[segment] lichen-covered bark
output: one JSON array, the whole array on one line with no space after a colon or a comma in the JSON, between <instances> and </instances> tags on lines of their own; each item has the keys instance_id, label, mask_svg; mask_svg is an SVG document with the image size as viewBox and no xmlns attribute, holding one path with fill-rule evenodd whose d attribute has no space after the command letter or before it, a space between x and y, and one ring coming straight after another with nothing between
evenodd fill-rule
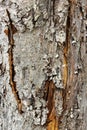
<instances>
[{"instance_id":1,"label":"lichen-covered bark","mask_svg":"<svg viewBox=\"0 0 87 130\"><path fill-rule=\"evenodd\" d=\"M87 120L87 98L86 94L87 74L87 19L87 1L85 0L82 1L80 0L25 0L1 0L0 3L0 89L1 87L0 96L0 129L3 130L41 130L86 130Z\"/></svg>"}]
</instances>

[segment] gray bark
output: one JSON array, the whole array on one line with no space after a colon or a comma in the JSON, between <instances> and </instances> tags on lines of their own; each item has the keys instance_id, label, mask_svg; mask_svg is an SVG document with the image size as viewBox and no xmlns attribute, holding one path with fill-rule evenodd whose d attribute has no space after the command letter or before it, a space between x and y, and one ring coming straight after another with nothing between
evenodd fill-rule
<instances>
[{"instance_id":1,"label":"gray bark","mask_svg":"<svg viewBox=\"0 0 87 130\"><path fill-rule=\"evenodd\" d=\"M86 59L87 53L87 1L85 0L82 1L80 0L25 0L0 0L0 130L64 130L87 130L87 91L87 57Z\"/></svg>"}]
</instances>

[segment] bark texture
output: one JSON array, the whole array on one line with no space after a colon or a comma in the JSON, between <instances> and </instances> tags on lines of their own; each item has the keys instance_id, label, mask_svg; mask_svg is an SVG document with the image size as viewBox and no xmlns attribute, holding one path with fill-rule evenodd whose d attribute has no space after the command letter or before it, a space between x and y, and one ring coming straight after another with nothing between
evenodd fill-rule
<instances>
[{"instance_id":1,"label":"bark texture","mask_svg":"<svg viewBox=\"0 0 87 130\"><path fill-rule=\"evenodd\" d=\"M0 0L0 130L64 130L87 130L87 67L87 4L87 0L23 0Z\"/></svg>"}]
</instances>

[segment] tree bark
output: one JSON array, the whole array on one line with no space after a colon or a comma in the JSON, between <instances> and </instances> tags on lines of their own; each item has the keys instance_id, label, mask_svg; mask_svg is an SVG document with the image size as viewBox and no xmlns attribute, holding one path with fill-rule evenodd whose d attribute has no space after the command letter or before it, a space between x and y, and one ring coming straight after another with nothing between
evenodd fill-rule
<instances>
[{"instance_id":1,"label":"tree bark","mask_svg":"<svg viewBox=\"0 0 87 130\"><path fill-rule=\"evenodd\" d=\"M0 3L0 89L1 87L0 96L0 130L63 130L86 130L87 120L87 91L87 57L86 59L87 53L87 0L80 1L82 0L32 0L1 0Z\"/></svg>"}]
</instances>

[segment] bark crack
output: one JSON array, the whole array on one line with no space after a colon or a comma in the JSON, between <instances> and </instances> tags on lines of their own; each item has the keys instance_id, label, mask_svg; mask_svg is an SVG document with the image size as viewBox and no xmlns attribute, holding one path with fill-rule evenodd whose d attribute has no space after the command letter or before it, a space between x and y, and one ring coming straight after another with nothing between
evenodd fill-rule
<instances>
[{"instance_id":1,"label":"bark crack","mask_svg":"<svg viewBox=\"0 0 87 130\"><path fill-rule=\"evenodd\" d=\"M55 93L55 86L53 82L53 81L48 79L45 83L45 94L44 99L45 99L47 103L47 107L49 112L47 118L47 123L46 121L47 125L47 130L58 130L58 121L56 116L55 105L54 95Z\"/></svg>"},{"instance_id":2,"label":"bark crack","mask_svg":"<svg viewBox=\"0 0 87 130\"><path fill-rule=\"evenodd\" d=\"M68 55L69 57L70 44L71 36L72 26L72 22L74 11L74 6L76 2L75 0L69 0L69 5L67 18L66 27L66 40L64 45L63 54L63 78L64 90L62 90L63 105L63 110L61 114L61 115L58 120L59 126L58 126L59 128L62 119L67 108L67 104L68 106L66 99L67 101L67 94L68 90L66 89L68 89L67 84L68 86L68 77L69 79L68 75L69 77L68 72L68 65L69 59Z\"/></svg>"},{"instance_id":3,"label":"bark crack","mask_svg":"<svg viewBox=\"0 0 87 130\"><path fill-rule=\"evenodd\" d=\"M63 62L64 67L63 72L63 77L64 87L65 91L62 93L66 93L67 88L68 76L68 62L69 58L68 58L70 46L71 35L72 27L72 21L74 10L74 8L75 0L69 0L69 5L67 18L66 27L66 39L64 47L64 52L63 57L64 55ZM65 98L66 94L64 94L64 100L67 99Z\"/></svg>"},{"instance_id":4,"label":"bark crack","mask_svg":"<svg viewBox=\"0 0 87 130\"><path fill-rule=\"evenodd\" d=\"M9 20L9 22L8 29L4 31L8 37L9 45L10 46L8 50L9 62L9 70L10 78L9 82L12 89L12 91L14 95L17 102L18 108L19 113L22 113L22 103L17 90L16 86L16 82L14 80L15 72L14 67L13 52L14 44L13 33L14 35L17 31L17 30L13 24L12 25L12 20L11 20L9 11L7 10L6 10Z\"/></svg>"}]
</instances>

